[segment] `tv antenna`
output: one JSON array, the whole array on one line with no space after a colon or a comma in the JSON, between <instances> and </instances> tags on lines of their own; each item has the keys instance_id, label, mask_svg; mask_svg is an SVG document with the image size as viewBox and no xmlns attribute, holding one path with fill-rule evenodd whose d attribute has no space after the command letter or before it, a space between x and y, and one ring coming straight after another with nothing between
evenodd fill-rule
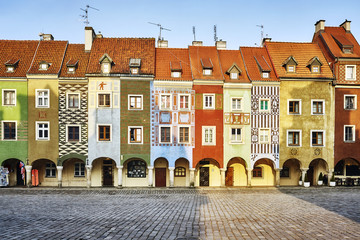
<instances>
[{"instance_id":1,"label":"tv antenna","mask_svg":"<svg viewBox=\"0 0 360 240\"><path fill-rule=\"evenodd\" d=\"M194 25L192 28L193 31L194 41L196 41L195 26Z\"/></svg>"},{"instance_id":2,"label":"tv antenna","mask_svg":"<svg viewBox=\"0 0 360 240\"><path fill-rule=\"evenodd\" d=\"M263 38L264 32L264 26L262 25L256 25L256 26L261 28L261 38L260 45L262 45Z\"/></svg>"},{"instance_id":3,"label":"tv antenna","mask_svg":"<svg viewBox=\"0 0 360 240\"><path fill-rule=\"evenodd\" d=\"M214 25L214 41L215 43L218 39L217 34L217 27L218 26Z\"/></svg>"},{"instance_id":4,"label":"tv antenna","mask_svg":"<svg viewBox=\"0 0 360 240\"><path fill-rule=\"evenodd\" d=\"M83 21L86 25L87 26L89 25L88 16L88 10L91 9L95 10L100 11L99 9L92 7L88 5L87 4L85 9L81 8L80 9L86 13L84 15L80 15L83 19Z\"/></svg>"},{"instance_id":5,"label":"tv antenna","mask_svg":"<svg viewBox=\"0 0 360 240\"><path fill-rule=\"evenodd\" d=\"M147 23L154 25L155 25L159 27L160 31L159 35L158 40L162 40L161 36L161 32L162 30L171 31L171 29L168 29L161 26L163 25L159 24L150 22Z\"/></svg>"}]
</instances>

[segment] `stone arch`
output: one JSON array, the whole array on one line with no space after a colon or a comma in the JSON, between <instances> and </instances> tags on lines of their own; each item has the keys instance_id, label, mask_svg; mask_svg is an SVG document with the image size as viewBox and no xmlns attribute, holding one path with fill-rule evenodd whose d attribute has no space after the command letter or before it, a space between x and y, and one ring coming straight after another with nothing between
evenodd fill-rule
<instances>
[{"instance_id":1,"label":"stone arch","mask_svg":"<svg viewBox=\"0 0 360 240\"><path fill-rule=\"evenodd\" d=\"M301 171L302 167L302 165L301 161L296 158L292 158L285 160L281 167L282 169L280 173L280 185L283 186L295 186L299 185L299 180L302 175Z\"/></svg>"},{"instance_id":2,"label":"stone arch","mask_svg":"<svg viewBox=\"0 0 360 240\"><path fill-rule=\"evenodd\" d=\"M63 166L63 164L66 160L71 159L79 159L81 160L86 164L87 157L83 155L76 153L69 153L71 154L67 154L63 156L58 159L57 164L59 166Z\"/></svg>"},{"instance_id":3,"label":"stone arch","mask_svg":"<svg viewBox=\"0 0 360 240\"><path fill-rule=\"evenodd\" d=\"M182 158L178 158L175 162L174 177L174 186L177 187L181 187L190 186L190 171L189 166L190 168L190 162L188 159L184 158L180 157Z\"/></svg>"},{"instance_id":4,"label":"stone arch","mask_svg":"<svg viewBox=\"0 0 360 240\"><path fill-rule=\"evenodd\" d=\"M226 170L225 175L225 185L228 186L247 186L247 164L245 160L243 158L239 157L233 157L228 161Z\"/></svg>"},{"instance_id":5,"label":"stone arch","mask_svg":"<svg viewBox=\"0 0 360 240\"><path fill-rule=\"evenodd\" d=\"M1 165L5 168L7 168L9 173L8 176L9 182L9 186L24 186L26 183L26 178L25 163L19 159L15 158L10 158L4 160Z\"/></svg>"},{"instance_id":6,"label":"stone arch","mask_svg":"<svg viewBox=\"0 0 360 240\"><path fill-rule=\"evenodd\" d=\"M123 167L122 176L123 182L123 186L130 187L143 187L148 186L148 183L149 171L154 171L148 169L148 165L146 161L144 159L136 157L132 157L123 162Z\"/></svg>"},{"instance_id":7,"label":"stone arch","mask_svg":"<svg viewBox=\"0 0 360 240\"><path fill-rule=\"evenodd\" d=\"M50 159L46 159L42 158L36 160L32 162L32 175L37 175L37 177L34 177L39 181L33 182L32 180L32 185L34 186L38 185L35 183L38 182L39 186L49 186L53 187L58 185L58 181L57 179L58 175L56 166L56 162Z\"/></svg>"},{"instance_id":8,"label":"stone arch","mask_svg":"<svg viewBox=\"0 0 360 240\"><path fill-rule=\"evenodd\" d=\"M220 169L221 165L217 160L210 158L204 158L197 163L196 168L197 169L195 179L196 177L196 186L220 186L221 184Z\"/></svg>"},{"instance_id":9,"label":"stone arch","mask_svg":"<svg viewBox=\"0 0 360 240\"><path fill-rule=\"evenodd\" d=\"M310 181L310 185L317 185L317 181L320 174L320 171L323 175L327 175L328 171L329 173L329 168L328 164L324 159L320 158L315 158L317 159L314 159L309 163L307 172L308 180Z\"/></svg>"},{"instance_id":10,"label":"stone arch","mask_svg":"<svg viewBox=\"0 0 360 240\"><path fill-rule=\"evenodd\" d=\"M251 179L251 185L254 186L275 186L275 177L276 175L275 170L276 166L275 162L267 158L262 158L253 163L253 168L252 173L249 172L248 174L252 174Z\"/></svg>"},{"instance_id":11,"label":"stone arch","mask_svg":"<svg viewBox=\"0 0 360 240\"><path fill-rule=\"evenodd\" d=\"M106 187L117 186L118 172L116 169L116 162L114 159L107 157L99 157L91 161L92 168L91 179L91 186L99 187L102 186Z\"/></svg>"},{"instance_id":12,"label":"stone arch","mask_svg":"<svg viewBox=\"0 0 360 240\"><path fill-rule=\"evenodd\" d=\"M351 158L343 158L336 164L334 170L334 174L340 176L360 176L360 163L357 159Z\"/></svg>"},{"instance_id":13,"label":"stone arch","mask_svg":"<svg viewBox=\"0 0 360 240\"><path fill-rule=\"evenodd\" d=\"M163 157L158 157L160 158L155 159L154 163L155 179L155 187L165 187L169 185L169 170L168 172L169 165L169 160Z\"/></svg>"}]
</instances>

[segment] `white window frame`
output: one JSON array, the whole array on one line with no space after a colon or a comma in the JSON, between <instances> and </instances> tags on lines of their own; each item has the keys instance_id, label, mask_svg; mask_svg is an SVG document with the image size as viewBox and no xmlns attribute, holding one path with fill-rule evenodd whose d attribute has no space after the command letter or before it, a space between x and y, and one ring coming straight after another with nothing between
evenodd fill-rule
<instances>
[{"instance_id":1,"label":"white window frame","mask_svg":"<svg viewBox=\"0 0 360 240\"><path fill-rule=\"evenodd\" d=\"M269 72L262 72L262 78L269 78L270 76Z\"/></svg>"},{"instance_id":2,"label":"white window frame","mask_svg":"<svg viewBox=\"0 0 360 240\"><path fill-rule=\"evenodd\" d=\"M134 111L138 111L143 110L143 95L141 94L129 94L128 97L128 110ZM131 98L134 97L140 97L141 99L141 107L139 108L131 108Z\"/></svg>"},{"instance_id":3,"label":"white window frame","mask_svg":"<svg viewBox=\"0 0 360 240\"><path fill-rule=\"evenodd\" d=\"M11 120L2 120L1 123L2 137L2 141L17 141L18 134L17 131L17 121ZM8 123L9 122L15 123L15 139L4 139L4 123Z\"/></svg>"},{"instance_id":4,"label":"white window frame","mask_svg":"<svg viewBox=\"0 0 360 240\"><path fill-rule=\"evenodd\" d=\"M143 144L143 138L144 140L143 133L143 126L128 126L128 144ZM141 142L131 142L130 139L130 130L132 129L141 129Z\"/></svg>"},{"instance_id":5,"label":"white window frame","mask_svg":"<svg viewBox=\"0 0 360 240\"><path fill-rule=\"evenodd\" d=\"M74 177L85 177L85 170L86 172L85 167L85 163L83 162L75 162L74 165ZM76 164L79 164L79 172L77 173L79 173L77 176L76 171ZM84 174L82 175L81 167L82 163L84 166Z\"/></svg>"},{"instance_id":6,"label":"white window frame","mask_svg":"<svg viewBox=\"0 0 360 240\"><path fill-rule=\"evenodd\" d=\"M356 79L356 65L345 65L345 80L355 81ZM349 67L353 67L353 73L354 77L352 78L349 77L347 73L347 68Z\"/></svg>"},{"instance_id":7,"label":"white window frame","mask_svg":"<svg viewBox=\"0 0 360 240\"><path fill-rule=\"evenodd\" d=\"M243 144L244 142L244 132L242 127L230 127L229 130L229 138L230 136L229 143L232 144ZM241 133L240 134L240 140L232 140L232 129L240 129Z\"/></svg>"},{"instance_id":8,"label":"white window frame","mask_svg":"<svg viewBox=\"0 0 360 240\"><path fill-rule=\"evenodd\" d=\"M244 106L243 101L243 97L231 97L231 111L243 111L243 104ZM240 99L240 108L238 109L234 109L233 106L233 100L236 99Z\"/></svg>"},{"instance_id":9,"label":"white window frame","mask_svg":"<svg viewBox=\"0 0 360 240\"><path fill-rule=\"evenodd\" d=\"M17 102L17 93L16 89L2 89L2 106L11 107L12 107L16 106ZM5 104L5 91L14 91L14 104Z\"/></svg>"},{"instance_id":10,"label":"white window frame","mask_svg":"<svg viewBox=\"0 0 360 240\"><path fill-rule=\"evenodd\" d=\"M287 114L290 115L301 115L302 113L302 103L301 99L288 99L287 102ZM298 101L299 103L299 113L290 113L289 110L289 105L290 101Z\"/></svg>"},{"instance_id":11,"label":"white window frame","mask_svg":"<svg viewBox=\"0 0 360 240\"><path fill-rule=\"evenodd\" d=\"M139 67L131 67L130 69L132 70L130 70L132 75L138 75L140 71Z\"/></svg>"},{"instance_id":12,"label":"white window frame","mask_svg":"<svg viewBox=\"0 0 360 240\"><path fill-rule=\"evenodd\" d=\"M259 101L259 112L270 112L270 107L271 109L270 103L271 105L270 100L271 99L265 98L260 98ZM268 103L268 109L264 110L261 110L261 101L267 101Z\"/></svg>"},{"instance_id":13,"label":"white window frame","mask_svg":"<svg viewBox=\"0 0 360 240\"><path fill-rule=\"evenodd\" d=\"M180 71L171 71L171 77L174 78L181 78L181 74L182 75Z\"/></svg>"},{"instance_id":14,"label":"white window frame","mask_svg":"<svg viewBox=\"0 0 360 240\"><path fill-rule=\"evenodd\" d=\"M74 74L76 70L77 69L73 66L68 66L67 69L67 73L70 74Z\"/></svg>"},{"instance_id":15,"label":"white window frame","mask_svg":"<svg viewBox=\"0 0 360 240\"><path fill-rule=\"evenodd\" d=\"M36 139L34 140L41 141L49 141L50 139L50 122L48 121L37 121L35 122L36 126L35 125L36 129ZM48 129L47 127L48 133L48 137L46 138L40 138L39 135L39 124L48 124ZM44 130L46 130L45 128Z\"/></svg>"},{"instance_id":16,"label":"white window frame","mask_svg":"<svg viewBox=\"0 0 360 240\"><path fill-rule=\"evenodd\" d=\"M190 94L179 94L179 101L178 99L179 105L179 109L182 110L189 110L191 105L191 98ZM188 98L188 108L182 108L181 105L181 96L187 96Z\"/></svg>"},{"instance_id":17,"label":"white window frame","mask_svg":"<svg viewBox=\"0 0 360 240\"><path fill-rule=\"evenodd\" d=\"M325 130L310 130L310 146L313 147L325 147L326 145L325 139L326 140ZM312 142L312 133L314 132L322 132L323 138L323 144L321 145L313 145Z\"/></svg>"},{"instance_id":18,"label":"white window frame","mask_svg":"<svg viewBox=\"0 0 360 240\"><path fill-rule=\"evenodd\" d=\"M215 146L216 144L216 126L202 126L202 145L207 146ZM213 136L212 137L213 141L211 142L205 142L205 133L206 129L212 129Z\"/></svg>"},{"instance_id":19,"label":"white window frame","mask_svg":"<svg viewBox=\"0 0 360 240\"><path fill-rule=\"evenodd\" d=\"M345 143L354 143L356 138L355 133L356 133L355 129L355 125L344 125L344 135L343 139ZM346 140L346 127L351 127L352 129L353 139L351 140Z\"/></svg>"},{"instance_id":20,"label":"white window frame","mask_svg":"<svg viewBox=\"0 0 360 240\"><path fill-rule=\"evenodd\" d=\"M357 95L355 94L344 94L344 110L356 110L357 108ZM346 106L346 97L354 97L354 108L350 109L347 109Z\"/></svg>"},{"instance_id":21,"label":"white window frame","mask_svg":"<svg viewBox=\"0 0 360 240\"><path fill-rule=\"evenodd\" d=\"M215 94L204 93L203 96L203 109L215 109ZM208 107L206 105L206 100L205 102L206 97L211 97L212 99L212 106Z\"/></svg>"},{"instance_id":22,"label":"white window frame","mask_svg":"<svg viewBox=\"0 0 360 240\"><path fill-rule=\"evenodd\" d=\"M6 72L9 73L13 73L15 69L14 66L7 66L6 68Z\"/></svg>"},{"instance_id":23,"label":"white window frame","mask_svg":"<svg viewBox=\"0 0 360 240\"><path fill-rule=\"evenodd\" d=\"M81 142L81 125L77 124L67 124L66 127L66 142ZM79 140L77 141L69 141L68 136L68 128L71 127L79 127Z\"/></svg>"},{"instance_id":24,"label":"white window frame","mask_svg":"<svg viewBox=\"0 0 360 240\"><path fill-rule=\"evenodd\" d=\"M35 101L35 107L38 108L49 108L50 106L50 93L49 89L35 89L36 96ZM43 105L39 106L38 104L39 94L40 90L42 93L43 91L48 93L48 97L47 95L48 101L48 105ZM45 99L44 97L43 99Z\"/></svg>"},{"instance_id":25,"label":"white window frame","mask_svg":"<svg viewBox=\"0 0 360 240\"><path fill-rule=\"evenodd\" d=\"M66 95L66 108L69 109L80 109L81 103L80 93L78 92L67 92ZM69 107L69 103L68 99L69 101L68 95L78 95L79 103L78 102L78 107Z\"/></svg>"},{"instance_id":26,"label":"white window frame","mask_svg":"<svg viewBox=\"0 0 360 240\"><path fill-rule=\"evenodd\" d=\"M112 92L97 92L96 99L97 104L97 108L101 108L105 109L112 108L112 101L113 103L112 98ZM99 106L99 95L101 94L109 94L110 96L110 104L107 108L107 106Z\"/></svg>"},{"instance_id":27,"label":"white window frame","mask_svg":"<svg viewBox=\"0 0 360 240\"><path fill-rule=\"evenodd\" d=\"M45 165L45 178L56 178L57 169L56 168L56 164L52 162L48 163L50 162L46 162ZM52 170L50 172L51 174L47 176L46 174L47 170L48 169ZM53 166L48 167L47 168L47 164L51 164ZM53 170L55 170L54 173L56 174L52 175Z\"/></svg>"},{"instance_id":28,"label":"white window frame","mask_svg":"<svg viewBox=\"0 0 360 240\"><path fill-rule=\"evenodd\" d=\"M239 78L239 73L237 72L231 72L230 75L230 79L231 79L235 80Z\"/></svg>"},{"instance_id":29,"label":"white window frame","mask_svg":"<svg viewBox=\"0 0 360 240\"><path fill-rule=\"evenodd\" d=\"M160 94L159 105L159 109L162 110L172 110L172 94ZM167 108L168 107L162 107L162 97L164 96L168 96L170 98L169 105L171 105Z\"/></svg>"},{"instance_id":30,"label":"white window frame","mask_svg":"<svg viewBox=\"0 0 360 240\"><path fill-rule=\"evenodd\" d=\"M325 100L323 99L311 99L311 115L325 115ZM322 102L322 108L323 112L321 113L314 113L313 110L313 103L315 102Z\"/></svg>"},{"instance_id":31,"label":"white window frame","mask_svg":"<svg viewBox=\"0 0 360 240\"><path fill-rule=\"evenodd\" d=\"M111 63L102 63L101 66L102 64L101 69L102 73L109 74L111 71Z\"/></svg>"},{"instance_id":32,"label":"white window frame","mask_svg":"<svg viewBox=\"0 0 360 240\"><path fill-rule=\"evenodd\" d=\"M178 125L178 142L181 144L189 144L191 141L191 126L185 125ZM180 128L187 128L189 129L188 134L188 142L184 142L180 141Z\"/></svg>"},{"instance_id":33,"label":"white window frame","mask_svg":"<svg viewBox=\"0 0 360 240\"><path fill-rule=\"evenodd\" d=\"M311 68L311 72L317 74L321 73L320 72L320 65L312 65ZM317 71L314 70L317 69Z\"/></svg>"},{"instance_id":34,"label":"white window frame","mask_svg":"<svg viewBox=\"0 0 360 240\"><path fill-rule=\"evenodd\" d=\"M287 147L301 147L302 145L302 130L294 129L288 129L286 133L286 139ZM288 135L289 137L289 132L298 132L299 134L299 145L289 145L289 140Z\"/></svg>"},{"instance_id":35,"label":"white window frame","mask_svg":"<svg viewBox=\"0 0 360 240\"><path fill-rule=\"evenodd\" d=\"M213 74L213 70L211 69L203 69L203 75L206 76L211 76Z\"/></svg>"},{"instance_id":36,"label":"white window frame","mask_svg":"<svg viewBox=\"0 0 360 240\"><path fill-rule=\"evenodd\" d=\"M296 73L296 65L287 65L287 67L286 68L288 73ZM290 68L293 68L293 71L290 71Z\"/></svg>"},{"instance_id":37,"label":"white window frame","mask_svg":"<svg viewBox=\"0 0 360 240\"><path fill-rule=\"evenodd\" d=\"M259 143L262 144L270 144L271 142L271 132L270 128L259 128ZM268 134L267 133L268 139L267 141L261 141L261 132L262 130L266 130Z\"/></svg>"},{"instance_id":38,"label":"white window frame","mask_svg":"<svg viewBox=\"0 0 360 240\"><path fill-rule=\"evenodd\" d=\"M112 124L102 124L98 123L100 124L96 124L96 138L97 142L102 143L107 143L112 142ZM109 126L110 128L110 140L108 141L100 141L99 138L99 134L100 134L99 130L99 126Z\"/></svg>"},{"instance_id":39,"label":"white window frame","mask_svg":"<svg viewBox=\"0 0 360 240\"><path fill-rule=\"evenodd\" d=\"M173 141L173 137L172 126L170 125L159 125L159 143L166 144L171 144ZM170 141L168 142L162 142L161 139L161 129L164 127L170 128Z\"/></svg>"}]
</instances>

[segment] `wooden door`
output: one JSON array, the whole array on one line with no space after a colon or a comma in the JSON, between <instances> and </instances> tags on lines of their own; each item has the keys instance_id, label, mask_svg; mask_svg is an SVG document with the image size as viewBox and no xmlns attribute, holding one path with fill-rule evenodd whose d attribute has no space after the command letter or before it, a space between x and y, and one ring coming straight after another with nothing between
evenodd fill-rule
<instances>
[{"instance_id":1,"label":"wooden door","mask_svg":"<svg viewBox=\"0 0 360 240\"><path fill-rule=\"evenodd\" d=\"M233 181L234 171L233 167L229 167L226 172L225 175L225 185L228 186L233 186Z\"/></svg>"},{"instance_id":2,"label":"wooden door","mask_svg":"<svg viewBox=\"0 0 360 240\"><path fill-rule=\"evenodd\" d=\"M166 187L166 168L155 168L155 187Z\"/></svg>"},{"instance_id":3,"label":"wooden door","mask_svg":"<svg viewBox=\"0 0 360 240\"><path fill-rule=\"evenodd\" d=\"M113 174L112 170L113 172L112 166L105 166L104 164L103 169L103 186L113 186Z\"/></svg>"},{"instance_id":4,"label":"wooden door","mask_svg":"<svg viewBox=\"0 0 360 240\"><path fill-rule=\"evenodd\" d=\"M209 186L209 167L200 167L200 186Z\"/></svg>"}]
</instances>

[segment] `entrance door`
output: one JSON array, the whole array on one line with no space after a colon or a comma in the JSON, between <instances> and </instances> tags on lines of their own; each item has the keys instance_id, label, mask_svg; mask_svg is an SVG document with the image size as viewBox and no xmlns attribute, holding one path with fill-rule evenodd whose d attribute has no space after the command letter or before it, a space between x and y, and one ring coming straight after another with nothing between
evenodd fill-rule
<instances>
[{"instance_id":1,"label":"entrance door","mask_svg":"<svg viewBox=\"0 0 360 240\"><path fill-rule=\"evenodd\" d=\"M225 175L225 185L228 186L233 186L233 177L234 171L233 167L229 167L226 172Z\"/></svg>"},{"instance_id":2,"label":"entrance door","mask_svg":"<svg viewBox=\"0 0 360 240\"><path fill-rule=\"evenodd\" d=\"M166 187L166 168L155 168L155 187Z\"/></svg>"},{"instance_id":3,"label":"entrance door","mask_svg":"<svg viewBox=\"0 0 360 240\"><path fill-rule=\"evenodd\" d=\"M315 185L314 182L313 176L314 174L314 168L313 166L309 166L309 170L307 172L308 177L308 181L309 181L311 185Z\"/></svg>"},{"instance_id":4,"label":"entrance door","mask_svg":"<svg viewBox=\"0 0 360 240\"><path fill-rule=\"evenodd\" d=\"M209 186L209 167L200 167L200 186Z\"/></svg>"},{"instance_id":5,"label":"entrance door","mask_svg":"<svg viewBox=\"0 0 360 240\"><path fill-rule=\"evenodd\" d=\"M113 186L113 179L112 166L103 166L103 186Z\"/></svg>"}]
</instances>

